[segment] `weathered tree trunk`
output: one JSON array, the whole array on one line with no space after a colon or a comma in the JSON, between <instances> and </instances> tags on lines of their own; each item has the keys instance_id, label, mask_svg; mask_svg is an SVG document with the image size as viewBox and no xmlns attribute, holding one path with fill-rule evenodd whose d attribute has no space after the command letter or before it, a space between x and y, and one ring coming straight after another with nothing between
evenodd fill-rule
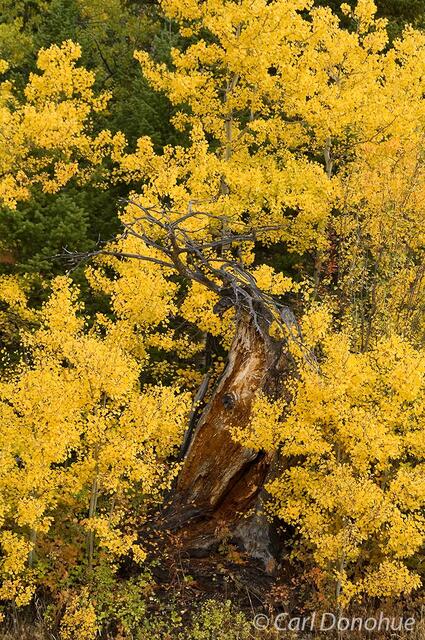
<instances>
[{"instance_id":1,"label":"weathered tree trunk","mask_svg":"<svg viewBox=\"0 0 425 640\"><path fill-rule=\"evenodd\" d=\"M285 329L281 334L302 343L300 328L291 309L260 289L253 275L244 265L239 254L240 243L257 242L261 234L279 227L269 226L246 229L240 234L235 232L224 216L191 209L197 201L189 201L188 212L177 218L168 208L158 209L127 200L128 204L138 208L142 214L125 224L124 238L130 235L142 241L142 245L154 250L155 255L133 254L107 249L98 250L89 254L74 254L74 260L102 254L127 259L133 258L155 263L167 269L173 268L184 281L198 283L219 297L214 309L219 314L232 307L237 314L236 333L229 355L227 366L192 434L192 420L182 448L190 441L171 503L161 524L179 533L187 549L205 550L224 537L239 537L248 552L267 561L270 555L268 548L268 527L262 508L265 480L276 466L274 453L246 448L233 440L231 435L232 427L249 428L252 405L257 393L261 391L272 396L283 392L282 380L291 373L292 364L285 340L278 341L270 338L269 329L272 320ZM211 241L202 241L189 232L188 219L203 219L211 234Z\"/></svg>"},{"instance_id":2,"label":"weathered tree trunk","mask_svg":"<svg viewBox=\"0 0 425 640\"><path fill-rule=\"evenodd\" d=\"M290 359L284 342L272 339L266 329L259 330L257 322L247 313L240 313L233 342L229 353L227 366L197 424L178 479L176 489L167 520L169 527L180 532L184 548L195 554L201 554L225 537L236 538L241 541L246 551L253 556L262 558L267 565L270 559L268 523L261 509L264 481L270 473L274 456L271 452L259 451L244 447L231 437L231 427L248 428L253 402L259 390L271 395L282 392L282 381L289 373Z\"/></svg>"}]
</instances>

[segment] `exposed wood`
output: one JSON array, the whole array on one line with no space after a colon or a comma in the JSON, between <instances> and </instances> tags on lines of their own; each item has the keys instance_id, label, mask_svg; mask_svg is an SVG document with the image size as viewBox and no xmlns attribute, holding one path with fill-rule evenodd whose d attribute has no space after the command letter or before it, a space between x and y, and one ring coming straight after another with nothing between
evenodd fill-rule
<instances>
[{"instance_id":1,"label":"exposed wood","mask_svg":"<svg viewBox=\"0 0 425 640\"><path fill-rule=\"evenodd\" d=\"M16 264L16 257L13 253L13 252L8 250L2 249L4 250L0 250L0 264L8 265L12 265Z\"/></svg>"},{"instance_id":2,"label":"exposed wood","mask_svg":"<svg viewBox=\"0 0 425 640\"><path fill-rule=\"evenodd\" d=\"M282 380L290 374L292 361L284 340L274 340L269 333L272 322L278 325L283 335L303 346L300 328L291 309L259 288L255 278L239 258L240 243L257 241L262 233L279 227L243 228L239 234L230 229L226 217L200 211L194 211L190 202L188 212L176 218L177 212L145 207L138 202L126 201L142 213L132 221L124 223L123 238L131 236L143 241L150 254L129 254L114 248L108 248L85 254L69 254L74 262L100 255L114 256L120 259L136 259L148 261L175 271L183 280L197 282L216 294L219 298L214 310L219 315L234 307L237 318L235 336L229 353L227 366L213 393L210 401L198 420L196 405L204 396L208 383L207 376L196 397L181 451L184 458L173 496L161 525L178 533L184 548L195 553L202 553L226 537L236 537L253 557L262 558L267 566L272 557L269 548L269 526L263 512L264 483L273 471L275 457L273 453L245 448L231 437L233 428L249 429L252 406L258 392L271 394L282 393ZM190 235L185 225L190 218L222 230L220 240L199 241Z\"/></svg>"},{"instance_id":3,"label":"exposed wood","mask_svg":"<svg viewBox=\"0 0 425 640\"><path fill-rule=\"evenodd\" d=\"M179 532L183 545L193 553L208 549L226 536L239 538L248 553L269 562L271 555L267 547L269 541L267 520L261 513L261 503L264 483L270 471L273 453L245 448L231 437L232 427L249 428L253 400L259 391L275 394L290 369L290 361L284 341L276 341L269 337L267 330L259 331L250 315L242 312L237 325L236 333L228 358L228 364L208 404L202 414L196 427L179 476L171 506L167 515L167 526Z\"/></svg>"}]
</instances>

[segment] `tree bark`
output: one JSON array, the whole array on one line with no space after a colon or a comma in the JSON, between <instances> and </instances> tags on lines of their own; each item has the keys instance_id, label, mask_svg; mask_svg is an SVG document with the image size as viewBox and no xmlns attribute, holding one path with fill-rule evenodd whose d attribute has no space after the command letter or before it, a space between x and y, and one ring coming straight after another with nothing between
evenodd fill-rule
<instances>
[{"instance_id":1,"label":"tree bark","mask_svg":"<svg viewBox=\"0 0 425 640\"><path fill-rule=\"evenodd\" d=\"M235 335L229 354L226 368L213 392L211 399L199 419L181 469L167 519L168 527L179 532L183 547L195 555L203 555L225 538L237 539L251 556L260 558L268 565L272 560L270 545L269 524L263 512L264 484L272 471L275 456L273 452L260 451L245 447L234 440L231 435L232 428L249 428L252 406L258 391L273 396L282 393L282 381L291 371L291 360L284 341L277 341L270 337L266 328L258 327L258 323L248 313L240 312Z\"/></svg>"}]
</instances>

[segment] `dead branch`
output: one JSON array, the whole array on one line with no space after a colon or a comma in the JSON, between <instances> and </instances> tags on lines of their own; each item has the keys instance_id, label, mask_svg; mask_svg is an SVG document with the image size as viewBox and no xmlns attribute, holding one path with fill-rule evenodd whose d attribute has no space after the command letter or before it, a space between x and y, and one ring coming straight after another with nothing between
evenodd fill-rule
<instances>
[{"instance_id":1,"label":"dead branch","mask_svg":"<svg viewBox=\"0 0 425 640\"><path fill-rule=\"evenodd\" d=\"M256 329L260 334L269 333L270 325L274 322L280 329L283 337L294 340L305 352L306 359L312 364L317 365L315 358L305 347L299 326L292 311L273 297L259 288L254 277L241 262L238 250L242 243L259 241L264 234L272 230L279 230L279 226L263 226L237 233L230 230L229 220L222 216L203 211L192 210L192 202L187 213L183 215L170 210L144 206L138 202L122 198L123 203L137 208L142 213L129 221L123 221L123 232L116 241L94 251L85 253L74 253L64 250L64 256L73 267L95 257L110 256L119 259L133 259L153 263L175 272L185 280L199 283L218 295L219 299L213 310L220 315L233 306L237 312L244 312L250 315ZM210 229L213 238L215 230L220 230L220 238L207 241L197 240L195 231L187 229L187 223L194 219L203 220ZM120 249L120 243L130 236L135 237L143 243L149 251L145 253L130 253Z\"/></svg>"}]
</instances>

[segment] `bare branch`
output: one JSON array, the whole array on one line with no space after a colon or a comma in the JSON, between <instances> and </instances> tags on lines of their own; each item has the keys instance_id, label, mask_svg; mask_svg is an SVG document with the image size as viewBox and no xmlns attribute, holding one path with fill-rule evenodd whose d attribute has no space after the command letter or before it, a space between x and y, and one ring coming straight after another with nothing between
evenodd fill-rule
<instances>
[{"instance_id":1,"label":"bare branch","mask_svg":"<svg viewBox=\"0 0 425 640\"><path fill-rule=\"evenodd\" d=\"M156 255L145 253L130 253L116 249L116 243L86 254L75 254L65 252L73 262L80 262L104 255L120 259L133 259L153 263L176 272L185 280L198 282L219 296L219 300L214 309L219 315L231 307L250 315L257 331L262 334L269 333L270 326L275 322L280 329L281 334L297 343L305 354L305 358L310 364L317 365L314 355L305 347L301 331L293 313L290 309L259 288L254 276L244 267L238 256L232 257L232 247L244 242L255 242L263 232L280 229L280 226L266 226L238 234L228 231L228 221L225 217L206 212L192 211L189 207L189 212L172 220L176 212L146 206L128 199L120 199L125 203L136 207L144 214L123 222L124 232L118 240L131 236L140 240L148 249L152 249ZM188 219L201 218L221 223L222 238L208 242L198 241L189 230L182 226Z\"/></svg>"}]
</instances>

